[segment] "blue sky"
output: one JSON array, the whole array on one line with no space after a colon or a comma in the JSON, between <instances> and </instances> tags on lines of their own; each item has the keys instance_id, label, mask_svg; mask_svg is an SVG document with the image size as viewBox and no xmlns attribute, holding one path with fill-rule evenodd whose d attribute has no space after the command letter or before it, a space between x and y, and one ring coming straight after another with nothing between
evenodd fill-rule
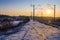
<instances>
[{"instance_id":1,"label":"blue sky","mask_svg":"<svg viewBox=\"0 0 60 40\"><path fill-rule=\"evenodd\" d=\"M31 5L32 4L38 5L38 4L42 5L50 3L48 4L55 4L59 7L60 7L59 3L60 5L60 0L0 0L0 9L9 8L21 8L22 7L23 8Z\"/></svg>"},{"instance_id":2,"label":"blue sky","mask_svg":"<svg viewBox=\"0 0 60 40\"><path fill-rule=\"evenodd\" d=\"M53 7L53 4L56 4L56 9L59 10L60 10L60 0L0 0L0 10L6 10L4 9L11 10L9 9L14 10L18 10L16 9L20 10L18 9L22 10L23 8L23 11L31 9L31 4L33 4L37 6L38 5L45 6L43 5L51 4ZM60 14L60 11L59 12Z\"/></svg>"}]
</instances>

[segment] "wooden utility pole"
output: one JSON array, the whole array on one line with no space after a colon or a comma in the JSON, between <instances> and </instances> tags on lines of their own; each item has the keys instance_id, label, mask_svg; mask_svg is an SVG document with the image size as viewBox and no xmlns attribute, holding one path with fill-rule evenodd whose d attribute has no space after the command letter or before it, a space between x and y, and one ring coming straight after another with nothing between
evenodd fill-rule
<instances>
[{"instance_id":1,"label":"wooden utility pole","mask_svg":"<svg viewBox=\"0 0 60 40\"><path fill-rule=\"evenodd\" d=\"M33 21L35 17L35 5L33 5Z\"/></svg>"},{"instance_id":2,"label":"wooden utility pole","mask_svg":"<svg viewBox=\"0 0 60 40\"><path fill-rule=\"evenodd\" d=\"M54 20L55 22L55 18L56 10L56 5L54 5Z\"/></svg>"},{"instance_id":3,"label":"wooden utility pole","mask_svg":"<svg viewBox=\"0 0 60 40\"><path fill-rule=\"evenodd\" d=\"M41 8L41 20L43 17L43 11L42 13L43 8Z\"/></svg>"}]
</instances>

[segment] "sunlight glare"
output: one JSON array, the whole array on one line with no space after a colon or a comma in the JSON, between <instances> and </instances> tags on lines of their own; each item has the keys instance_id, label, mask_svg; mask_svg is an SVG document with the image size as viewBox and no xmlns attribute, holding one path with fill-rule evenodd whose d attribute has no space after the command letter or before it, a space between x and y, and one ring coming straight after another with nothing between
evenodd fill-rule
<instances>
[{"instance_id":1,"label":"sunlight glare","mask_svg":"<svg viewBox=\"0 0 60 40\"><path fill-rule=\"evenodd\" d=\"M47 14L51 14L51 10L47 10Z\"/></svg>"}]
</instances>

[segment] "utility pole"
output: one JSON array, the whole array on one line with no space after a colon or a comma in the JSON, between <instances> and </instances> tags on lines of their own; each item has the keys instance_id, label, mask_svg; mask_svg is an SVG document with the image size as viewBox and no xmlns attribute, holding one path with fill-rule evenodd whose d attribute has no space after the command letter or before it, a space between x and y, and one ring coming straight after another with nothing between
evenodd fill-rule
<instances>
[{"instance_id":1,"label":"utility pole","mask_svg":"<svg viewBox=\"0 0 60 40\"><path fill-rule=\"evenodd\" d=\"M31 14L31 20L33 18L32 15L32 11Z\"/></svg>"},{"instance_id":2,"label":"utility pole","mask_svg":"<svg viewBox=\"0 0 60 40\"><path fill-rule=\"evenodd\" d=\"M43 17L43 11L42 13L43 8L41 8L41 20Z\"/></svg>"},{"instance_id":3,"label":"utility pole","mask_svg":"<svg viewBox=\"0 0 60 40\"><path fill-rule=\"evenodd\" d=\"M35 17L35 5L31 5L33 6L33 21Z\"/></svg>"},{"instance_id":4,"label":"utility pole","mask_svg":"<svg viewBox=\"0 0 60 40\"><path fill-rule=\"evenodd\" d=\"M56 5L54 5L54 20L55 22L55 18L56 10Z\"/></svg>"}]
</instances>

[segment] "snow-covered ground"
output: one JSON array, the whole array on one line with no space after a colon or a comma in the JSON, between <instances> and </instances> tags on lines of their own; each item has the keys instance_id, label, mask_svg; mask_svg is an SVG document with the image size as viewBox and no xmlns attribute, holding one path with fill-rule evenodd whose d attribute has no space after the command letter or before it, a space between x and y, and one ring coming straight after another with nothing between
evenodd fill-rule
<instances>
[{"instance_id":1,"label":"snow-covered ground","mask_svg":"<svg viewBox=\"0 0 60 40\"><path fill-rule=\"evenodd\" d=\"M51 26L40 23L37 21L29 20L31 21L27 23L23 26L22 27L19 31L20 32L17 32L13 34L7 36L5 35L1 36L0 40L1 39L2 40L60 40L60 30ZM19 29L18 27L17 31Z\"/></svg>"},{"instance_id":2,"label":"snow-covered ground","mask_svg":"<svg viewBox=\"0 0 60 40\"><path fill-rule=\"evenodd\" d=\"M18 25L20 23L24 21L11 21L11 22L13 25L14 26Z\"/></svg>"}]
</instances>

